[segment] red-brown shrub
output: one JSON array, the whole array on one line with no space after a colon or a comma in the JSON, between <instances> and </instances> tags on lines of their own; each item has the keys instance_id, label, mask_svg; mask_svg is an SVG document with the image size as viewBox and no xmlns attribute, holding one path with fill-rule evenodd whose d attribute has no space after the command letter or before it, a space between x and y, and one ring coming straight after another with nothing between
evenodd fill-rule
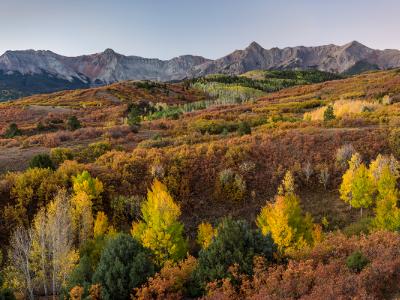
<instances>
[{"instance_id":1,"label":"red-brown shrub","mask_svg":"<svg viewBox=\"0 0 400 300\"><path fill-rule=\"evenodd\" d=\"M329 235L326 240L315 246L312 250L297 253L297 257L291 259L287 264L268 267L262 258L256 258L255 263L254 274L251 278L233 273L234 278L241 283L237 286L227 279L220 283L210 283L207 299L385 299L400 291L398 283L400 279L400 234L382 231L373 233L368 236L346 238L341 233ZM346 265L346 258L356 250L366 256L370 263L359 273L352 272Z\"/></svg>"},{"instance_id":2,"label":"red-brown shrub","mask_svg":"<svg viewBox=\"0 0 400 300\"><path fill-rule=\"evenodd\" d=\"M136 290L136 299L143 300L153 299L158 300L175 300L182 299L186 292L186 286L191 277L191 275L195 268L197 263L196 259L190 255L187 259L174 266L173 264L168 263L153 277L149 279L147 283L140 288Z\"/></svg>"}]
</instances>

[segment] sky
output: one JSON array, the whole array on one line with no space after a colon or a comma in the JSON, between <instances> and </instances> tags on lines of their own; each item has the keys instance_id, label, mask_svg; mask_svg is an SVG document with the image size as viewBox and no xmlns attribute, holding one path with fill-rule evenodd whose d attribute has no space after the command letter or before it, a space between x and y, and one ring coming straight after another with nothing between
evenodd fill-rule
<instances>
[{"instance_id":1,"label":"sky","mask_svg":"<svg viewBox=\"0 0 400 300\"><path fill-rule=\"evenodd\" d=\"M265 48L293 46L313 46L332 43L341 45L356 40L372 48L381 49L393 48L400 49L400 40L399 36L400 20L398 14L400 7L400 0L224 0L0 0L0 54L8 50L41 49L50 50L63 55L72 56L102 52L109 47L121 54L166 59L185 54L199 55L213 59L223 56L237 49L243 49L254 40Z\"/></svg>"}]
</instances>

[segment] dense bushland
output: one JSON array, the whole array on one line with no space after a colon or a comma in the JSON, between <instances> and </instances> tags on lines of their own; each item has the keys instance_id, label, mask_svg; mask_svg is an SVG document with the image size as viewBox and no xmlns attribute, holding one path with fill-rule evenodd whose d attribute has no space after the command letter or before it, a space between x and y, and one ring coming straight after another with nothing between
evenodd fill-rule
<instances>
[{"instance_id":1,"label":"dense bushland","mask_svg":"<svg viewBox=\"0 0 400 300\"><path fill-rule=\"evenodd\" d=\"M0 171L5 158L8 165L25 162L13 171L0 174L0 240L3 259L0 295L12 300L13 294L31 299L51 295L75 299L184 299L190 297L203 297L215 299L261 299L390 298L398 294L400 210L398 200L400 134L397 129L400 113L397 101L400 79L398 71L394 70L289 88L270 94L254 83L274 83L277 90L289 81L295 85L335 79L328 74L316 72L252 72L239 77L213 76L191 82L172 84L148 82L129 82L96 89L32 97L0 106L0 124L4 138L0 140ZM218 99L224 92L227 102L206 96L207 92L194 89L196 85L214 86ZM250 90L250 97L238 98L234 94ZM31 156L13 157L26 152L32 152ZM304 118L308 114L318 118Z\"/></svg>"}]
</instances>

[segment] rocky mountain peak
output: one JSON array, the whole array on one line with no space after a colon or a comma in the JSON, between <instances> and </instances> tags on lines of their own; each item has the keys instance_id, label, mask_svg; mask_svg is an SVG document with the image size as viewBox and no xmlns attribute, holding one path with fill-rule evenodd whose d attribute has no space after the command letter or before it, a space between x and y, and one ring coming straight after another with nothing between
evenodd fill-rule
<instances>
[{"instance_id":1,"label":"rocky mountain peak","mask_svg":"<svg viewBox=\"0 0 400 300\"><path fill-rule=\"evenodd\" d=\"M348 49L361 50L373 50L369 48L361 43L357 41L353 41L349 43L348 43L343 46L344 49Z\"/></svg>"},{"instance_id":2,"label":"rocky mountain peak","mask_svg":"<svg viewBox=\"0 0 400 300\"><path fill-rule=\"evenodd\" d=\"M251 50L260 51L265 50L261 45L254 41L253 42L249 44L249 46L245 49L247 50Z\"/></svg>"},{"instance_id":3,"label":"rocky mountain peak","mask_svg":"<svg viewBox=\"0 0 400 300\"><path fill-rule=\"evenodd\" d=\"M134 56L127 56L119 54L109 48L100 53L75 57L67 57L56 54L50 51L37 51L33 50L15 51L8 51L0 57L0 72L17 72L29 76L36 74L51 74L57 78L72 81L76 79L89 83L93 82L105 84L123 80L138 80L145 79L165 81L178 80L185 78L196 77L214 73L222 73L236 75L252 70L261 69L304 69L315 68L320 70L341 73L361 62L365 65L381 69L400 67L400 50L383 51L370 49L356 40L342 46L331 45L311 47L293 47L265 49L256 42L252 42L243 50L237 50L217 60L210 60L200 56L184 55L169 60L151 59Z\"/></svg>"},{"instance_id":4,"label":"rocky mountain peak","mask_svg":"<svg viewBox=\"0 0 400 300\"><path fill-rule=\"evenodd\" d=\"M103 54L108 55L114 55L118 54L113 50L114 49L108 48L104 50L103 53Z\"/></svg>"}]
</instances>

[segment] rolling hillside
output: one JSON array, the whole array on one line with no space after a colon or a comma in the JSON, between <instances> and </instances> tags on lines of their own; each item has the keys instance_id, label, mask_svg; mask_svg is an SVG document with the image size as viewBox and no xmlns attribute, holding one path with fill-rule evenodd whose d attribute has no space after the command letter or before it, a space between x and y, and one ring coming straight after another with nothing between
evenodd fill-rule
<instances>
[{"instance_id":1,"label":"rolling hillside","mask_svg":"<svg viewBox=\"0 0 400 300\"><path fill-rule=\"evenodd\" d=\"M360 282L350 293L356 295L367 292L377 298L389 298L398 293L397 276L399 238L397 232L381 231L386 226L396 227L398 223L387 223L388 218L397 219L399 209L393 197L380 198L391 187L397 194L396 177L400 155L400 70L377 71L346 78L328 73L312 71L255 71L239 76L212 75L179 83L160 83L148 81L128 81L100 87L33 96L0 104L0 243L3 248L14 248L15 227L32 226L36 239L41 215L45 223L59 230L65 229L54 222L53 213L71 202L71 213L79 229L77 244L87 231L90 237L76 253L73 271L64 286L73 293L86 293L81 285L96 291L97 285L90 285L93 272L86 272L85 278L73 276L82 273L82 266L103 264L103 253L98 263L98 251L136 242L150 222L169 222L174 245L179 260L189 253L193 254L176 265L165 263L155 277L133 292L148 300L148 293L174 295L176 278L182 278L194 291L178 286L179 298L205 295L210 299L240 299L255 295L292 295L292 284L310 287L298 293L325 299L332 289L326 287L334 284L337 294L349 295L348 282ZM228 283L208 285L206 294L204 284L213 280L208 270L216 268L208 259L221 260L235 252L249 266L248 273L237 273L229 259L222 267L227 276L237 276L240 291ZM343 197L343 183L350 174L357 183L350 187L361 201L367 196L375 202L363 205ZM293 227L299 234L282 240L280 233L290 232ZM70 213L59 213L56 219L63 221ZM381 176L376 186L371 183L376 173ZM155 251L154 262L165 258ZM370 277L373 284L365 284L364 276ZM270 228L272 233L263 234L264 228ZM148 245L158 250L160 243ZM84 222L93 222L88 230ZM173 289L164 292L165 284ZM381 281L381 274L390 274ZM144 264L151 267L152 259ZM253 257L260 252L264 257ZM37 294L43 286L37 285Z\"/></svg>"},{"instance_id":2,"label":"rolling hillside","mask_svg":"<svg viewBox=\"0 0 400 300\"><path fill-rule=\"evenodd\" d=\"M39 95L0 105L1 127L4 133L10 123L16 122L23 135L1 140L3 168L25 168L31 157L39 152L50 152L52 148L63 147L75 149L78 160L89 162L99 176L106 176L100 169L121 155L127 157L122 160L142 160L148 173L157 160L169 176L182 176L180 181L171 184L171 188L187 210L195 209L200 215L187 215L188 221L211 214L222 214L219 210L208 212L202 208L208 201L206 196L214 185L215 178L222 169L231 168L238 172L248 163L251 170L241 173L247 184L246 207L239 203L221 206L234 214L244 214L267 199L275 189L285 169L294 168L297 175L301 179L303 166L309 161L315 170L313 182L318 183L318 172L327 166L330 173L328 188L334 197L341 171L334 163L335 150L345 144L350 143L367 158L389 151L387 137L389 132L399 121L400 71L394 70L364 74L349 78L287 88L274 93L269 93L239 85L240 79L233 77L234 88L228 83L222 83L219 76L214 83L211 78L205 79L213 88L199 89L199 81L180 84L163 84L147 82L126 82L93 89L61 92L48 95ZM327 123L322 120L308 121L306 115L335 102L342 103L340 108L353 103L359 108L354 111L338 111L336 119ZM98 161L81 157L83 147L98 141L107 141L113 149L124 152L111 152ZM127 124L130 103L149 103L148 110L141 113L141 124L139 129L132 130ZM73 115L80 120L83 127L73 132L66 129L67 119ZM345 224L349 221L345 215L338 214L333 224ZM237 96L231 101L223 101L227 90ZM177 159L183 164L177 169L170 169ZM144 192L147 184L145 179L138 190ZM309 208L313 211L315 203L309 202ZM7 163L7 159L13 159L13 164ZM306 190L308 185L300 179ZM204 157L204 151L212 151ZM254 192L258 200L253 202ZM225 92L213 93L217 89ZM119 171L114 169L116 177ZM251 77L255 73L245 75Z\"/></svg>"}]
</instances>

